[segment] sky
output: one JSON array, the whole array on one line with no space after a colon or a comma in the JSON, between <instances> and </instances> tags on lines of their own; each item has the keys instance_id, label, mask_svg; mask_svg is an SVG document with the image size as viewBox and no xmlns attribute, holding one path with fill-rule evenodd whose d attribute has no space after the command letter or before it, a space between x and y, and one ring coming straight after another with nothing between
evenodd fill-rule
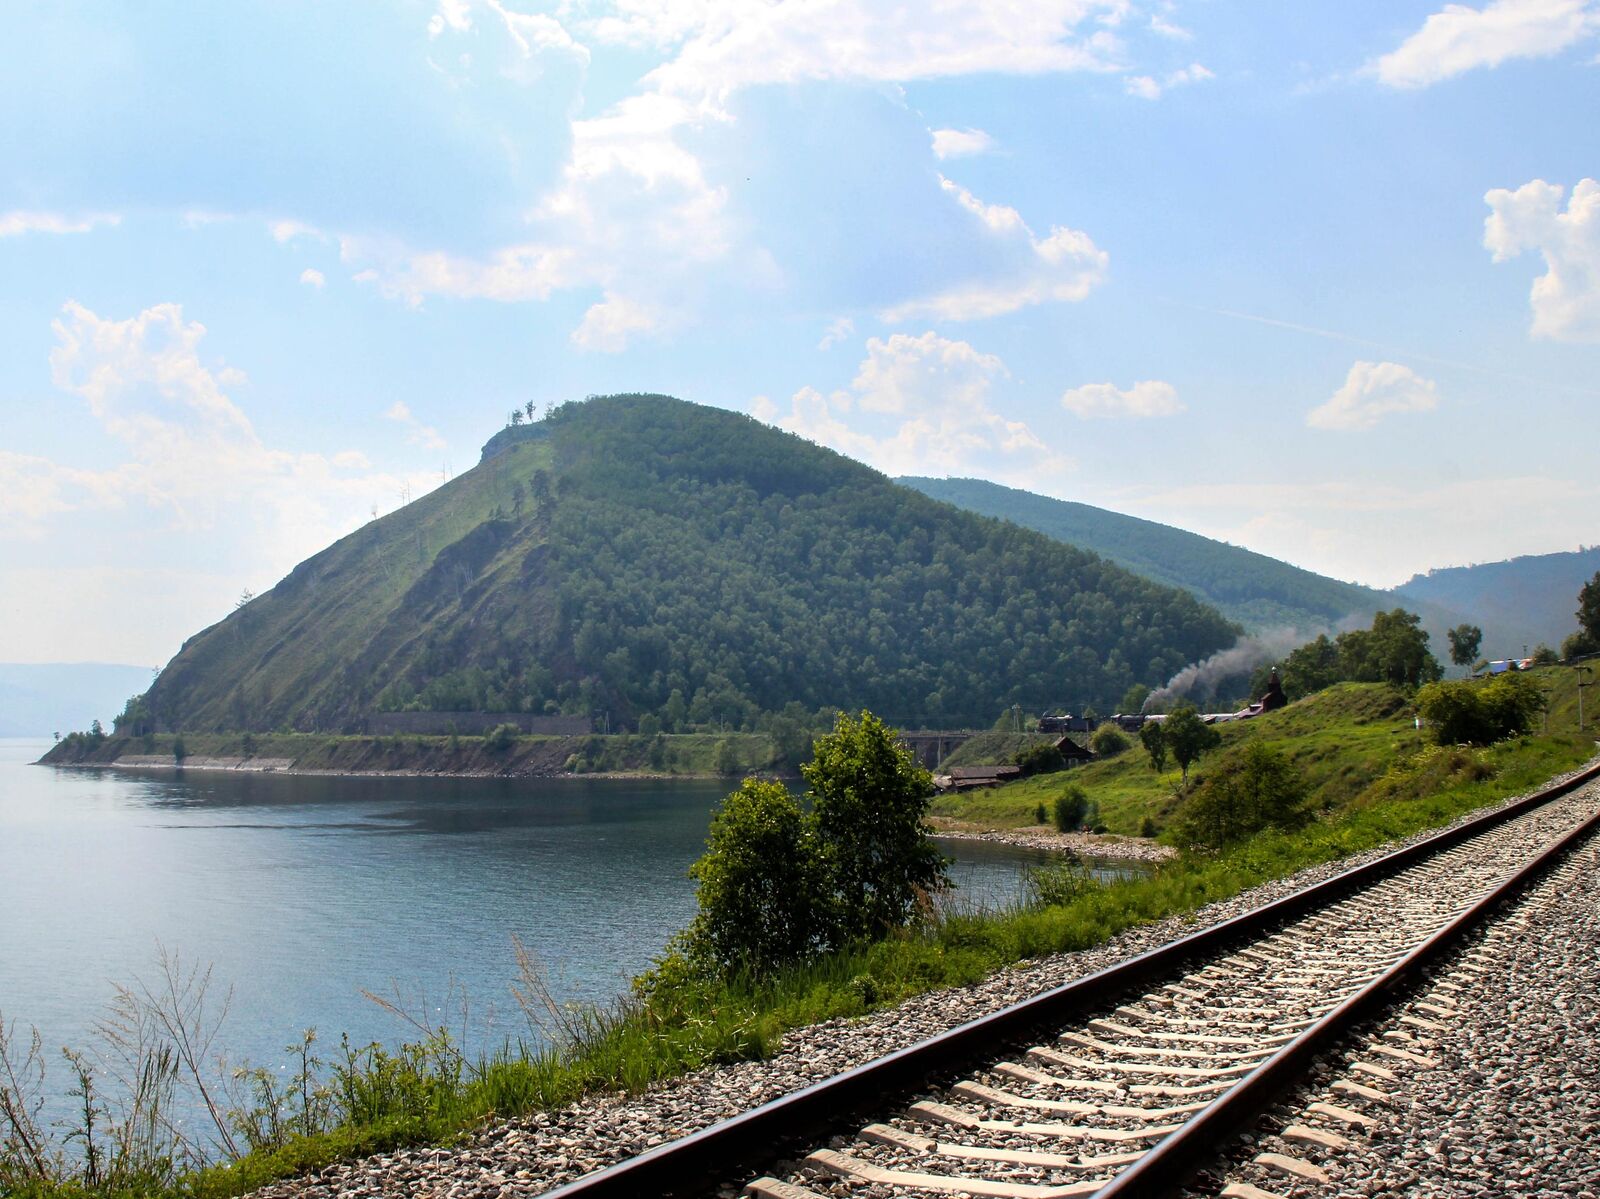
<instances>
[{"instance_id":1,"label":"sky","mask_svg":"<svg viewBox=\"0 0 1600 1199\"><path fill-rule=\"evenodd\" d=\"M977 477L1173 524L1349 581L1389 587L1426 570L1600 542L1595 411L1600 392L1600 0L1221 2L1214 0L789 0L366 0L208 4L11 0L0 50L0 661L166 662L188 637L328 543L467 469L512 408L619 391L655 391L751 414L895 474Z\"/></svg>"}]
</instances>

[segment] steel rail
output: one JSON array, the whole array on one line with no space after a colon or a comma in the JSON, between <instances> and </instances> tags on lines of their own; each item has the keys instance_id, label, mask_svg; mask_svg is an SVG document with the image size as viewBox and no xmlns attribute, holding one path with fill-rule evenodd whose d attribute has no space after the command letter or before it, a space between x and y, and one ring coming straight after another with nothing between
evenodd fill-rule
<instances>
[{"instance_id":1,"label":"steel rail","mask_svg":"<svg viewBox=\"0 0 1600 1199\"><path fill-rule=\"evenodd\" d=\"M1095 1193L1093 1199L1167 1195L1181 1188L1198 1168L1216 1156L1220 1145L1305 1077L1315 1057L1333 1047L1351 1028L1395 1003L1391 992L1410 987L1436 959L1456 948L1465 937L1600 828L1600 812L1551 842L1532 860L1462 912L1353 995L1348 997L1223 1095Z\"/></svg>"},{"instance_id":2,"label":"steel rail","mask_svg":"<svg viewBox=\"0 0 1600 1199\"><path fill-rule=\"evenodd\" d=\"M1571 777L1489 813L1279 899L854 1068L545 1192L546 1199L633 1199L639 1195L687 1195L730 1176L737 1166L772 1159L782 1146L822 1135L855 1113L876 1108L982 1059L1048 1025L1059 1025L1151 980L1172 973L1189 960L1215 953L1228 944L1284 922L1490 830L1600 778L1600 762ZM1189 1128L1207 1113L1200 1113L1183 1127Z\"/></svg>"}]
</instances>

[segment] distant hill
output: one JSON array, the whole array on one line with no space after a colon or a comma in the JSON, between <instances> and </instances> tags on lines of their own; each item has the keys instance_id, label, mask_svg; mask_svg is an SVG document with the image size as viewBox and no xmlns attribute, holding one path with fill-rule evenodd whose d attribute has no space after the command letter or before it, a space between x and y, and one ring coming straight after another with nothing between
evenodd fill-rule
<instances>
[{"instance_id":1,"label":"distant hill","mask_svg":"<svg viewBox=\"0 0 1600 1199\"><path fill-rule=\"evenodd\" d=\"M1289 626L1305 632L1334 625L1352 616L1365 623L1375 611L1395 605L1390 593L1335 580L1249 550L1227 544L1177 528L1075 502L1054 499L976 479L938 479L909 477L896 480L935 498L978 513L1007 520L1100 555L1146 577L1188 591L1253 631Z\"/></svg>"},{"instance_id":2,"label":"distant hill","mask_svg":"<svg viewBox=\"0 0 1600 1199\"><path fill-rule=\"evenodd\" d=\"M1542 642L1558 650L1563 640L1577 629L1576 612L1578 590L1600 571L1600 546L1570 552L1523 556L1495 563L1437 569L1416 576L1396 589L1396 593L1408 599L1440 604L1460 611L1486 631L1482 651L1490 658L1521 656L1524 644L1530 648Z\"/></svg>"},{"instance_id":3,"label":"distant hill","mask_svg":"<svg viewBox=\"0 0 1600 1199\"><path fill-rule=\"evenodd\" d=\"M87 730L94 719L100 719L107 728L130 696L140 693L151 683L151 667L89 663L53 664L22 664L0 663L0 737L46 737L57 732Z\"/></svg>"},{"instance_id":4,"label":"distant hill","mask_svg":"<svg viewBox=\"0 0 1600 1199\"><path fill-rule=\"evenodd\" d=\"M375 711L402 709L594 713L625 729L647 716L673 726L738 727L786 707L867 706L901 724L986 725L1011 703L1034 709L1060 702L1111 707L1132 682L1154 683L1235 640L1236 627L1185 591L1168 588L1038 533L941 504L850 459L740 415L661 396L596 397L496 435L478 466L303 562L274 588L190 639L152 686L145 704L161 729L356 729Z\"/></svg>"}]
</instances>

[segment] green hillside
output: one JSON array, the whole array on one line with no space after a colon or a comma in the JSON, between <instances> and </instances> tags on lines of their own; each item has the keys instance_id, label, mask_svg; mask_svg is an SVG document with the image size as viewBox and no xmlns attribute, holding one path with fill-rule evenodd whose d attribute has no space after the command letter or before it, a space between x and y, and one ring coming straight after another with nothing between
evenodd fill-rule
<instances>
[{"instance_id":1,"label":"green hillside","mask_svg":"<svg viewBox=\"0 0 1600 1199\"><path fill-rule=\"evenodd\" d=\"M935 498L981 514L1010 521L1103 556L1147 578L1187 590L1251 630L1288 626L1307 630L1329 626L1349 616L1367 616L1394 603L1382 592L1322 576L1269 557L1177 528L1075 502L1058 500L976 479L938 479L906 477L897 481Z\"/></svg>"},{"instance_id":2,"label":"green hillside","mask_svg":"<svg viewBox=\"0 0 1600 1199\"><path fill-rule=\"evenodd\" d=\"M668 728L743 727L786 705L868 707L903 725L985 724L1014 702L1035 710L1061 701L1111 706L1131 682L1159 683L1181 666L1232 642L1237 629L1193 598L1039 534L938 503L844 457L736 414L658 396L611 396L563 405L541 421L496 435L479 466L300 564L281 584L190 640L150 690L145 703L159 729L355 729L370 712L398 709L560 712L609 716L612 728L630 728L648 714Z\"/></svg>"}]
</instances>

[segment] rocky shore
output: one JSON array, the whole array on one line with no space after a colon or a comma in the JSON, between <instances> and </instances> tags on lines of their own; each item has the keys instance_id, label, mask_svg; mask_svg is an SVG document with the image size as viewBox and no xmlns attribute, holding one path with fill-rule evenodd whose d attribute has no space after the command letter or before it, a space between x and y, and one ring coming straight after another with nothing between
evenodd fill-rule
<instances>
[{"instance_id":1,"label":"rocky shore","mask_svg":"<svg viewBox=\"0 0 1600 1199\"><path fill-rule=\"evenodd\" d=\"M983 841L1083 856L1154 863L1176 857L1177 850L1149 839L1083 832L1061 832L1048 825L1007 829L991 829L945 818L934 817L930 822L939 837Z\"/></svg>"}]
</instances>

